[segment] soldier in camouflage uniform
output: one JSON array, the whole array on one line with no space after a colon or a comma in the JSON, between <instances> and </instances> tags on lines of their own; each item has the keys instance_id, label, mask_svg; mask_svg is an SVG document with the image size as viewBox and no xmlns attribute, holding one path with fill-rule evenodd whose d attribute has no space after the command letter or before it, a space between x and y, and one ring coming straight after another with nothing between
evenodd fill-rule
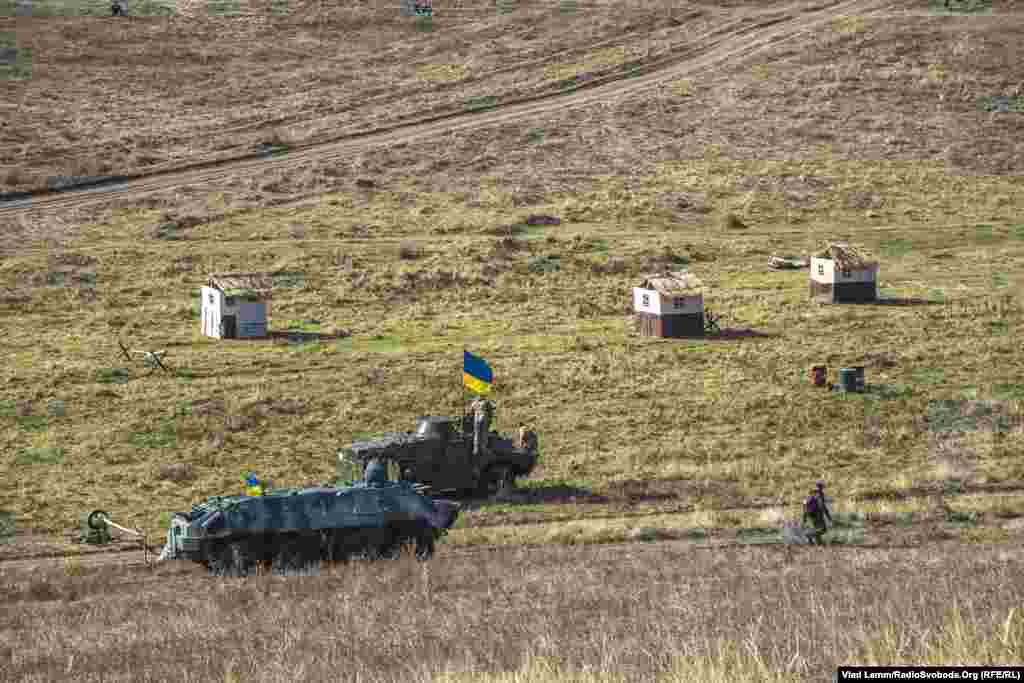
<instances>
[{"instance_id":1,"label":"soldier in camouflage uniform","mask_svg":"<svg viewBox=\"0 0 1024 683\"><path fill-rule=\"evenodd\" d=\"M812 522L815 530L807 534L808 539L811 544L821 544L821 539L833 522L828 508L824 493L824 481L818 481L815 489L805 503L802 523L805 527L809 518Z\"/></svg>"},{"instance_id":2,"label":"soldier in camouflage uniform","mask_svg":"<svg viewBox=\"0 0 1024 683\"><path fill-rule=\"evenodd\" d=\"M473 453L475 457L479 458L486 449L488 436L490 431L490 425L494 415L494 404L482 396L478 396L471 405L474 421L474 440Z\"/></svg>"}]
</instances>

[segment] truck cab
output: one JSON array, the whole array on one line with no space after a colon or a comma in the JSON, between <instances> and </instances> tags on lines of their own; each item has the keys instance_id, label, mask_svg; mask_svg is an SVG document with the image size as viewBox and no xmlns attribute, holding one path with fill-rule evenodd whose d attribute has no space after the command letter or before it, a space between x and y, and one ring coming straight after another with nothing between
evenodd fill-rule
<instances>
[{"instance_id":1,"label":"truck cab","mask_svg":"<svg viewBox=\"0 0 1024 683\"><path fill-rule=\"evenodd\" d=\"M529 432L529 445L522 447L493 431L488 434L486 448L479 458L473 455L473 416L453 417L424 416L417 419L412 432L390 434L370 440L352 444L338 451L339 476L354 463L364 469L371 459L376 458L388 463L389 479L419 484L433 492L454 492L459 495L491 494L513 487L515 478L528 476L537 462L537 446L535 434Z\"/></svg>"}]
</instances>

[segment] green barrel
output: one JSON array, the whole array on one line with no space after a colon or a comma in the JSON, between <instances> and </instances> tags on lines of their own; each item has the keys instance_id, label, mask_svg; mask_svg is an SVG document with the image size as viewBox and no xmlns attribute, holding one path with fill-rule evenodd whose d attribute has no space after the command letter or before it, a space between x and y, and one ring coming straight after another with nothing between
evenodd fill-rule
<instances>
[{"instance_id":1,"label":"green barrel","mask_svg":"<svg viewBox=\"0 0 1024 683\"><path fill-rule=\"evenodd\" d=\"M856 391L861 392L865 391L865 370L864 366L855 366L851 369L853 369L855 374Z\"/></svg>"},{"instance_id":2,"label":"green barrel","mask_svg":"<svg viewBox=\"0 0 1024 683\"><path fill-rule=\"evenodd\" d=\"M844 392L855 392L858 390L857 385L857 371L853 368L840 368L838 375L838 390Z\"/></svg>"}]
</instances>

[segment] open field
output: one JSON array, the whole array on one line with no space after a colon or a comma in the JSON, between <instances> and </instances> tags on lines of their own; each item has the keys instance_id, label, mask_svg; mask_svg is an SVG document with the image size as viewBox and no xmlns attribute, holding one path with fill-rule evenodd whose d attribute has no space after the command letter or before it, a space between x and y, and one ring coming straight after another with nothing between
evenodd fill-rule
<instances>
[{"instance_id":1,"label":"open field","mask_svg":"<svg viewBox=\"0 0 1024 683\"><path fill-rule=\"evenodd\" d=\"M47 178L168 171L109 192L56 195L0 208L0 505L18 533L0 549L0 660L20 680L282 680L321 680L330 669L375 671L359 680L572 680L816 680L839 663L1022 662L1020 535L1024 528L1024 378L1020 328L1024 318L1023 28L1016 3L993 0L968 15L938 11L928 2L845 2L832 18L825 3L626 3L630 11L602 12L598 2L565 16L552 4L525 2L505 16L481 2L446 16L437 0L431 31L363 2L317 15L309 3L290 2L284 15L209 18L194 8L169 18L0 17L0 51L17 30L15 67L3 65L0 191L43 188ZM79 515L97 507L159 539L171 513L211 494L240 491L243 468L284 487L330 481L337 447L370 433L411 428L416 415L461 412L461 349L487 358L495 370L498 430L528 425L540 434L541 464L512 500L471 504L430 566L343 567L319 577L216 581L185 568L118 567L122 553L64 562L40 557L69 551ZM632 323L631 290L642 272L686 266L704 281L706 306L723 316L723 337L679 342L641 338ZM210 271L286 271L271 305L272 342L212 341L199 336L197 293ZM829 239L852 239L880 257L883 304L855 306L810 305L806 271L768 271L770 254L807 254ZM739 547L780 542L776 532L817 478L825 478L843 521L826 550ZM808 369L864 364L869 393L844 396L810 386ZM116 339L134 348L169 349L170 376L125 363ZM258 143L276 144L274 157L184 171L173 168L251 153ZM464 110L479 112L322 145L337 136ZM114 659L93 649L102 624L125 640ZM527 226L529 215L557 216L558 225ZM565 91L561 96L506 106L514 98ZM198 633L209 633L210 651L191 646Z\"/></svg>"},{"instance_id":2,"label":"open field","mask_svg":"<svg viewBox=\"0 0 1024 683\"><path fill-rule=\"evenodd\" d=\"M1018 664L1024 657L1024 589L1021 548L947 544L911 551L734 548L705 553L674 542L583 549L505 550L471 558L442 556L426 565L400 561L367 566L358 563L316 576L217 580L177 563L152 570L96 569L73 561L33 572L0 569L0 590L6 601L0 616L0 658L11 681L151 681L566 681L828 681L839 664Z\"/></svg>"}]
</instances>

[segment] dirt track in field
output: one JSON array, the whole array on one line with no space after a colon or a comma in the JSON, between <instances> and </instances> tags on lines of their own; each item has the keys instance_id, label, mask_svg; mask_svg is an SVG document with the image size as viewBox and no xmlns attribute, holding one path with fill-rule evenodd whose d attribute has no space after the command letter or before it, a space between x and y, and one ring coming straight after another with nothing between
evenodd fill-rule
<instances>
[{"instance_id":1,"label":"dirt track in field","mask_svg":"<svg viewBox=\"0 0 1024 683\"><path fill-rule=\"evenodd\" d=\"M60 541L58 537L28 534L17 538L17 543L0 547L0 570L26 570L35 567L70 561L85 567L106 566L133 570L154 564L162 546L162 538L147 538L148 558L139 541L121 537L106 546L83 545L73 541L70 535ZM498 512L483 510L473 512L473 520L461 527L467 529L490 528L501 526L518 527L581 520L588 522L604 522L626 520L641 522L647 517L692 513L698 509L675 500L657 500L631 510L631 503L575 514ZM943 520L933 514L924 514L908 525L894 525L891 520L880 518L867 520L863 527L871 536L871 541L850 545L839 544L830 547L839 551L912 549L935 543L953 542L942 533ZM691 550L712 550L753 545L738 540L732 530L715 529L701 540L659 539L663 543ZM507 543L498 545L440 545L438 558L477 556L483 554L521 550L528 552L544 552L550 545L529 543L519 549ZM978 498L1020 494L1024 488L1018 484L1008 483L989 486L974 486L960 494L944 496L944 501L953 502L962 495ZM857 501L893 500L927 502L937 491L913 490L887 494L882 492L863 496ZM717 513L757 513L780 508L781 503L766 503L700 508ZM625 552L637 546L637 541L583 542L586 547L598 546ZM793 551L794 547L776 543L753 543L785 551ZM1000 526L998 517L985 524ZM473 511L473 502L468 502L467 511ZM641 497L632 502L643 503Z\"/></svg>"},{"instance_id":2,"label":"dirt track in field","mask_svg":"<svg viewBox=\"0 0 1024 683\"><path fill-rule=\"evenodd\" d=\"M315 160L324 161L349 157L355 152L375 147L401 145L446 132L479 128L539 115L559 109L586 107L632 95L690 74L749 57L761 51L808 34L846 14L855 13L861 16L881 11L890 3L877 0L850 0L809 9L766 12L732 22L707 34L696 36L669 52L643 63L628 75L620 73L593 79L568 93L554 92L498 103L494 109L475 113L453 113L405 122L396 126L345 137L336 141L300 146L276 158L259 158L255 155L237 160L211 162L187 168L134 177L122 182L54 193L45 193L0 204L0 218L11 218L35 212L50 212L107 202L113 199L132 200L170 189L200 183L211 185L241 173L258 169L289 169Z\"/></svg>"}]
</instances>

